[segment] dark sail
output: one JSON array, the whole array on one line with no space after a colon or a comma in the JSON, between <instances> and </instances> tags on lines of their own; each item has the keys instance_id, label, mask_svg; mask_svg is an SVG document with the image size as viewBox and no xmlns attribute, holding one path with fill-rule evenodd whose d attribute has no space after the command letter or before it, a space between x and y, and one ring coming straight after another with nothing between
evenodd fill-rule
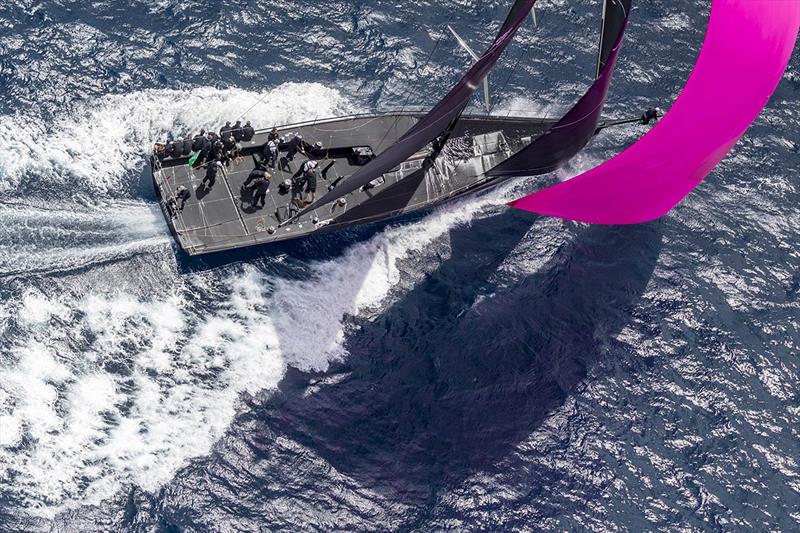
<instances>
[{"instance_id":1,"label":"dark sail","mask_svg":"<svg viewBox=\"0 0 800 533\"><path fill-rule=\"evenodd\" d=\"M368 164L357 171L337 187L300 212L295 218L336 200L358 189L395 168L449 130L464 110L475 91L494 66L529 14L536 0L517 0L494 41L482 56L444 98L397 142Z\"/></svg>"},{"instance_id":2,"label":"dark sail","mask_svg":"<svg viewBox=\"0 0 800 533\"><path fill-rule=\"evenodd\" d=\"M604 0L603 15L603 26L600 39L599 54L596 77L600 77L617 45L617 42L625 29L628 14L631 9L632 0L624 2L620 2L613 0Z\"/></svg>"},{"instance_id":3,"label":"dark sail","mask_svg":"<svg viewBox=\"0 0 800 533\"><path fill-rule=\"evenodd\" d=\"M554 171L571 159L584 148L595 134L606 99L631 9L632 0L606 0L604 7L603 25L598 66L600 71L596 80L587 92L571 110L545 133L529 145L488 172L486 176L499 177L513 177L539 175Z\"/></svg>"}]
</instances>

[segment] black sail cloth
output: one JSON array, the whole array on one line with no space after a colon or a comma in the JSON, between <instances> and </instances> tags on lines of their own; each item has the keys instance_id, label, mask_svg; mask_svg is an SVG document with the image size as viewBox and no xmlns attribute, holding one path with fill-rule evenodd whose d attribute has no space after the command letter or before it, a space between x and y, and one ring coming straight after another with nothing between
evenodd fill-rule
<instances>
[{"instance_id":1,"label":"black sail cloth","mask_svg":"<svg viewBox=\"0 0 800 533\"><path fill-rule=\"evenodd\" d=\"M296 215L297 218L319 207L332 202L358 189L398 166L451 128L463 111L476 90L494 66L525 20L537 0L517 0L491 46L441 101L394 144L335 188Z\"/></svg>"},{"instance_id":2,"label":"black sail cloth","mask_svg":"<svg viewBox=\"0 0 800 533\"><path fill-rule=\"evenodd\" d=\"M632 0L607 0L604 5L603 24L598 65L598 77L588 91L570 111L557 123L530 144L499 165L487 172L487 176L496 177L514 177L540 175L554 171L571 159L584 148L596 133L601 114L605 103L632 6Z\"/></svg>"}]
</instances>

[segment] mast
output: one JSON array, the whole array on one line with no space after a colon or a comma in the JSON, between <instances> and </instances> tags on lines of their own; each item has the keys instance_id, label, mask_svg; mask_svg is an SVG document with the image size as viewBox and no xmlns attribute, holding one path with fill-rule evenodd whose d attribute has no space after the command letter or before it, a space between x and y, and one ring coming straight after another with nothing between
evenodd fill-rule
<instances>
[{"instance_id":1,"label":"mast","mask_svg":"<svg viewBox=\"0 0 800 533\"><path fill-rule=\"evenodd\" d=\"M442 100L436 105L394 144L335 188L285 222L286 224L318 208L334 201L356 190L395 168L421 149L453 128L475 92L492 69L527 17L537 0L516 0L510 12L492 44Z\"/></svg>"}]
</instances>

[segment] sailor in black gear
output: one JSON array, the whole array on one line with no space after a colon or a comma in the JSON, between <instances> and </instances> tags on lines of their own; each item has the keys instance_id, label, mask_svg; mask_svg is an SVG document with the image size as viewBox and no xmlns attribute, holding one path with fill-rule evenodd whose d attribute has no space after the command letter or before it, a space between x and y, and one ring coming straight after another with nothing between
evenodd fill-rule
<instances>
[{"instance_id":1,"label":"sailor in black gear","mask_svg":"<svg viewBox=\"0 0 800 533\"><path fill-rule=\"evenodd\" d=\"M267 172L261 168L254 168L250 173L244 183L244 187L249 187L253 181L261 177L268 175L268 172Z\"/></svg>"},{"instance_id":2,"label":"sailor in black gear","mask_svg":"<svg viewBox=\"0 0 800 533\"><path fill-rule=\"evenodd\" d=\"M219 160L224 159L225 155L225 147L223 141L218 139L213 145L212 152L212 159Z\"/></svg>"},{"instance_id":3,"label":"sailor in black gear","mask_svg":"<svg viewBox=\"0 0 800 533\"><path fill-rule=\"evenodd\" d=\"M243 130L242 126L241 121L236 121L236 122L231 131L234 138L237 143L243 141Z\"/></svg>"},{"instance_id":4,"label":"sailor in black gear","mask_svg":"<svg viewBox=\"0 0 800 533\"><path fill-rule=\"evenodd\" d=\"M303 198L305 189L307 184L305 174L301 174L300 176L291 178L292 203L299 208L305 207L305 203Z\"/></svg>"},{"instance_id":5,"label":"sailor in black gear","mask_svg":"<svg viewBox=\"0 0 800 533\"><path fill-rule=\"evenodd\" d=\"M297 134L288 142L288 147L287 160L292 161L295 155L299 152L305 155L304 141L301 134Z\"/></svg>"},{"instance_id":6,"label":"sailor in black gear","mask_svg":"<svg viewBox=\"0 0 800 533\"><path fill-rule=\"evenodd\" d=\"M225 124L220 130L220 136L223 140L224 139L230 135L232 130L231 124L228 120Z\"/></svg>"},{"instance_id":7,"label":"sailor in black gear","mask_svg":"<svg viewBox=\"0 0 800 533\"><path fill-rule=\"evenodd\" d=\"M237 144L235 138L231 135L226 136L228 137L223 137L222 141L223 143L224 149L228 154L233 155Z\"/></svg>"},{"instance_id":8,"label":"sailor in black gear","mask_svg":"<svg viewBox=\"0 0 800 533\"><path fill-rule=\"evenodd\" d=\"M273 128L268 135L268 140L274 141L278 141L280 137L278 131L276 127L273 127Z\"/></svg>"},{"instance_id":9,"label":"sailor in black gear","mask_svg":"<svg viewBox=\"0 0 800 533\"><path fill-rule=\"evenodd\" d=\"M218 160L213 160L208 166L206 174L202 182L208 190L214 187L216 178L219 171L223 168L223 163Z\"/></svg>"},{"instance_id":10,"label":"sailor in black gear","mask_svg":"<svg viewBox=\"0 0 800 533\"><path fill-rule=\"evenodd\" d=\"M154 147L155 149L155 154L158 159L163 161L167 156L167 145L166 145L162 143L156 143Z\"/></svg>"},{"instance_id":11,"label":"sailor in black gear","mask_svg":"<svg viewBox=\"0 0 800 533\"><path fill-rule=\"evenodd\" d=\"M182 157L189 154L184 150L185 146L184 139L180 136L175 143L176 145L176 157Z\"/></svg>"},{"instance_id":12,"label":"sailor in black gear","mask_svg":"<svg viewBox=\"0 0 800 533\"><path fill-rule=\"evenodd\" d=\"M204 133L202 130L201 133L197 135L193 139L191 148L193 152L201 151L203 147L205 139Z\"/></svg>"},{"instance_id":13,"label":"sailor in black gear","mask_svg":"<svg viewBox=\"0 0 800 533\"><path fill-rule=\"evenodd\" d=\"M261 170L253 170L245 183L245 187L250 184L247 182L252 182L252 206L258 209L265 207L265 199L271 183L271 174Z\"/></svg>"},{"instance_id":14,"label":"sailor in black gear","mask_svg":"<svg viewBox=\"0 0 800 533\"><path fill-rule=\"evenodd\" d=\"M171 141L167 144L166 151L168 157L172 158L176 158L181 157L183 144L181 140L178 145L177 141Z\"/></svg>"},{"instance_id":15,"label":"sailor in black gear","mask_svg":"<svg viewBox=\"0 0 800 533\"><path fill-rule=\"evenodd\" d=\"M193 142L190 136L188 136L184 139L183 144L183 152L184 156L188 156L192 154L193 148Z\"/></svg>"},{"instance_id":16,"label":"sailor in black gear","mask_svg":"<svg viewBox=\"0 0 800 533\"><path fill-rule=\"evenodd\" d=\"M253 201L252 205L257 208L262 208L265 206L265 199L270 186L270 176L268 173L266 176L256 179L253 185Z\"/></svg>"},{"instance_id":17,"label":"sailor in black gear","mask_svg":"<svg viewBox=\"0 0 800 533\"><path fill-rule=\"evenodd\" d=\"M250 142L254 138L255 132L254 128L252 126L250 121L247 121L245 125L242 129L243 133L243 141Z\"/></svg>"},{"instance_id":18,"label":"sailor in black gear","mask_svg":"<svg viewBox=\"0 0 800 533\"><path fill-rule=\"evenodd\" d=\"M658 120L662 114L661 110L658 108L650 108L643 113L641 120L641 124L648 125L652 122L654 122Z\"/></svg>"},{"instance_id":19,"label":"sailor in black gear","mask_svg":"<svg viewBox=\"0 0 800 533\"><path fill-rule=\"evenodd\" d=\"M203 140L203 144L201 150L202 151L201 158L204 162L210 160L213 152L213 142L211 139L211 135L210 133L205 136Z\"/></svg>"},{"instance_id":20,"label":"sailor in black gear","mask_svg":"<svg viewBox=\"0 0 800 533\"><path fill-rule=\"evenodd\" d=\"M326 151L322 142L316 142L308 151L311 156L318 159L323 159L326 155Z\"/></svg>"}]
</instances>

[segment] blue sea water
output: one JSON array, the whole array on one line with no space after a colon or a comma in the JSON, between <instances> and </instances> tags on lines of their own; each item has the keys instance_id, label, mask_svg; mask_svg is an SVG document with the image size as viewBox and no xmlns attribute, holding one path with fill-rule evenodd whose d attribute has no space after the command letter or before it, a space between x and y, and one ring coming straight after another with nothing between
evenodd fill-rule
<instances>
[{"instance_id":1,"label":"blue sea water","mask_svg":"<svg viewBox=\"0 0 800 533\"><path fill-rule=\"evenodd\" d=\"M648 131L640 126L605 132L565 170L389 223L212 258L190 259L175 252L145 169L148 148L156 140L245 115L259 127L345 113L431 105L469 63L445 29L449 23L478 48L488 43L508 7L503 1L285 2L200 0L5 0L0 7L0 531L791 531L800 529L800 182L800 74L795 57L770 105L727 160L680 207L660 221L636 227L591 227L510 211L504 202L597 165ZM578 98L592 78L599 21L599 0L541 1L540 28L526 27L491 79L497 114L557 115ZM651 105L670 106L689 75L703 38L710 2L691 0L637 2L607 110L614 117L634 116Z\"/></svg>"}]
</instances>

